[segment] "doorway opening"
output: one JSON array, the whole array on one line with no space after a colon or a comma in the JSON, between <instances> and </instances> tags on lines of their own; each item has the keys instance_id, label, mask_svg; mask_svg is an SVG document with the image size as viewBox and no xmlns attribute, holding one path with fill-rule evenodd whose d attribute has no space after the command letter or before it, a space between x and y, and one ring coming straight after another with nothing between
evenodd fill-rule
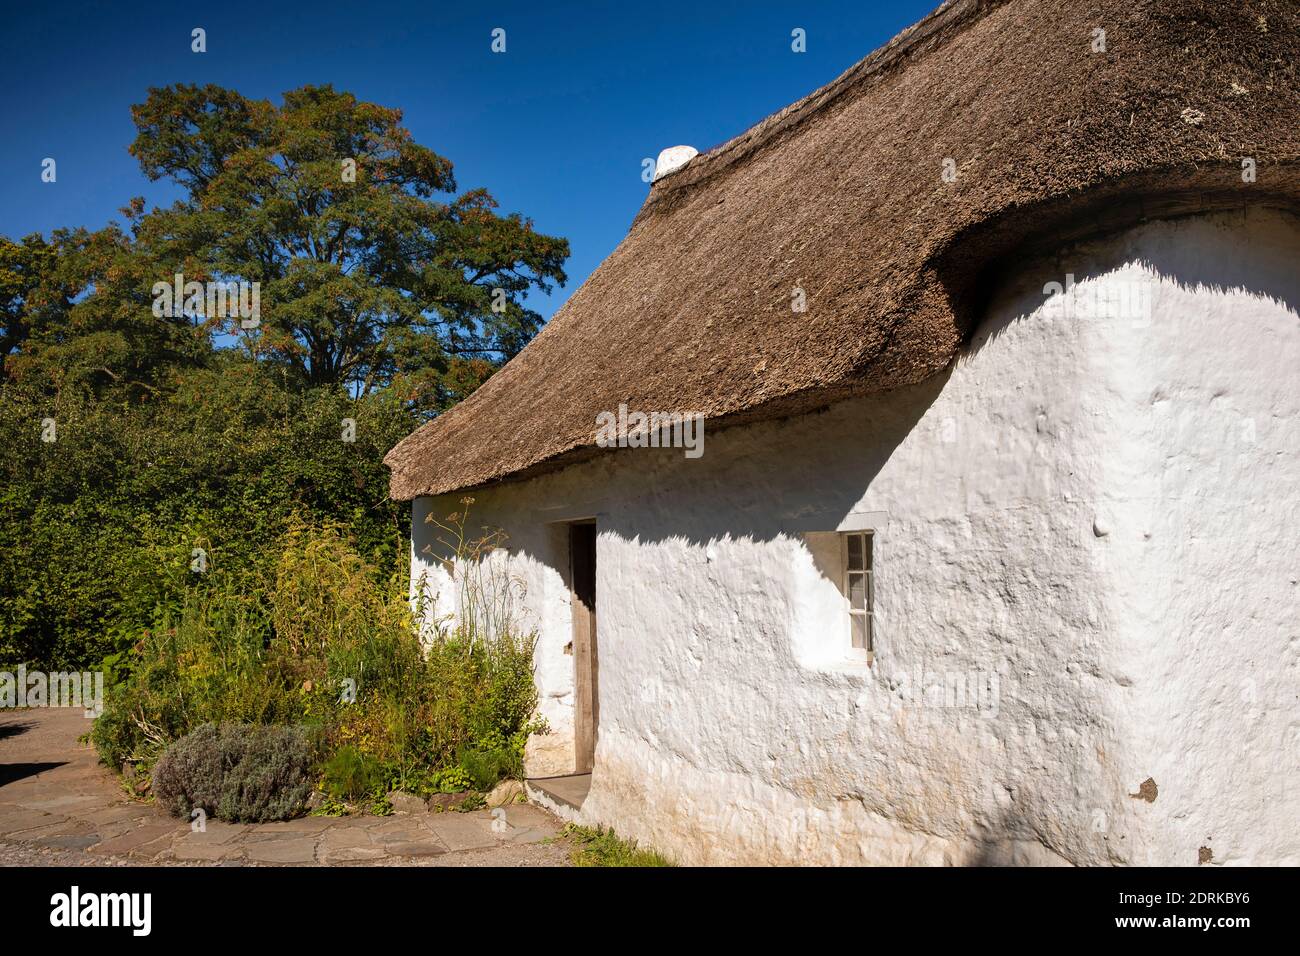
<instances>
[{"instance_id":1,"label":"doorway opening","mask_svg":"<svg viewBox=\"0 0 1300 956\"><path fill-rule=\"evenodd\" d=\"M575 711L575 774L590 773L593 765L599 722L599 699L596 576L596 525L594 521L572 523L569 527L571 599L573 618L573 644Z\"/></svg>"}]
</instances>

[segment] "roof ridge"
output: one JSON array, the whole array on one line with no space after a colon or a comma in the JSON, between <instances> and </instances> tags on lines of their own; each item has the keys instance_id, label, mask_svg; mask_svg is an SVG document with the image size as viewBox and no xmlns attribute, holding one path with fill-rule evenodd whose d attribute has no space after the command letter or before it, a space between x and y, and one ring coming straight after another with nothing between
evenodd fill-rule
<instances>
[{"instance_id":1,"label":"roof ridge","mask_svg":"<svg viewBox=\"0 0 1300 956\"><path fill-rule=\"evenodd\" d=\"M393 496L405 499L533 476L598 454L596 416L626 400L645 410L691 409L721 426L798 414L854 394L874 394L927 381L954 361L1005 266L1095 232L1122 229L1141 219L1253 204L1282 204L1300 210L1300 106L1290 94L1300 36L1294 0L1252 0L1252 18L1218 6L1220 0L1088 0L953 0L824 87L656 184L628 234L531 343L468 399L404 439L387 455ZM1262 159L1260 183L1246 186L1240 157ZM1093 47L1099 22L1116 37L1111 53ZM965 162L956 178L945 175L948 157ZM1196 123L1181 114L1190 102L1197 106ZM1227 75L1250 95L1226 87Z\"/></svg>"},{"instance_id":2,"label":"roof ridge","mask_svg":"<svg viewBox=\"0 0 1300 956\"><path fill-rule=\"evenodd\" d=\"M861 81L880 74L919 51L919 47L928 41L949 38L953 33L1010 0L946 0L941 6L851 66L833 80L758 122L744 131L710 150L695 157L682 169L653 183L642 212L667 197L706 181L821 112L844 95L854 90Z\"/></svg>"}]
</instances>

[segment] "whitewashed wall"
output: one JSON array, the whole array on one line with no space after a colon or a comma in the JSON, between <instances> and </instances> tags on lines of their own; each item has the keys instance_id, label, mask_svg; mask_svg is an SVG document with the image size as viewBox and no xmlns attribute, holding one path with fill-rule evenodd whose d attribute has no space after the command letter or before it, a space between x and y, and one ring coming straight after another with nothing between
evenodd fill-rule
<instances>
[{"instance_id":1,"label":"whitewashed wall","mask_svg":"<svg viewBox=\"0 0 1300 956\"><path fill-rule=\"evenodd\" d=\"M538 776L572 769L572 665L564 520L598 517L598 622L601 720L592 789L582 814L689 863L1197 863L1205 846L1216 863L1300 863L1300 662L1300 607L1296 553L1300 435L1300 223L1263 210L1154 224L1020 267L996 296L967 353L939 381L791 420L707 433L702 459L663 449L629 449L550 475L477 493L474 514L511 534L510 568L527 587L524 618L540 634L537 677L552 734L533 741L529 771ZM816 534L866 522L876 528L877 657L873 668L849 659L841 599ZM453 496L415 503L417 575L431 539L421 519L460 507ZM1076 277L1071 291L1044 296L1044 285ZM1149 777L1156 785L1155 801L1135 797ZM1096 315L1125 302L1131 315Z\"/></svg>"}]
</instances>

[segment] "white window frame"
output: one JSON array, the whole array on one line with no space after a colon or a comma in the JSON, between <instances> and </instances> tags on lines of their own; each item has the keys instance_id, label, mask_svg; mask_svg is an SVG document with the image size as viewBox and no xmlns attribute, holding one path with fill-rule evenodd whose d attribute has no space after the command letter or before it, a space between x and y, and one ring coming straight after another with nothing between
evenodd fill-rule
<instances>
[{"instance_id":1,"label":"white window frame","mask_svg":"<svg viewBox=\"0 0 1300 956\"><path fill-rule=\"evenodd\" d=\"M849 654L851 658L864 660L869 664L873 663L875 654L874 592L874 530L841 531L841 566L843 570L842 592L849 617ZM850 538L861 540L862 568L850 568L849 553ZM855 609L852 605L852 582L857 575L863 577L863 608ZM864 646L854 646L854 620L861 618Z\"/></svg>"}]
</instances>

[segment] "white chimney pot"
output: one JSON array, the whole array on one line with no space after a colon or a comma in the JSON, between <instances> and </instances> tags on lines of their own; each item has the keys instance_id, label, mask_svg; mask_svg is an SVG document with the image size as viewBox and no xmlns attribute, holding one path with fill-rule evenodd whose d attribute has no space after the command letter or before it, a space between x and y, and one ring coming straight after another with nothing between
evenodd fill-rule
<instances>
[{"instance_id":1,"label":"white chimney pot","mask_svg":"<svg viewBox=\"0 0 1300 956\"><path fill-rule=\"evenodd\" d=\"M699 152L694 147L682 145L662 149L657 159L652 182L670 174L685 166Z\"/></svg>"}]
</instances>

